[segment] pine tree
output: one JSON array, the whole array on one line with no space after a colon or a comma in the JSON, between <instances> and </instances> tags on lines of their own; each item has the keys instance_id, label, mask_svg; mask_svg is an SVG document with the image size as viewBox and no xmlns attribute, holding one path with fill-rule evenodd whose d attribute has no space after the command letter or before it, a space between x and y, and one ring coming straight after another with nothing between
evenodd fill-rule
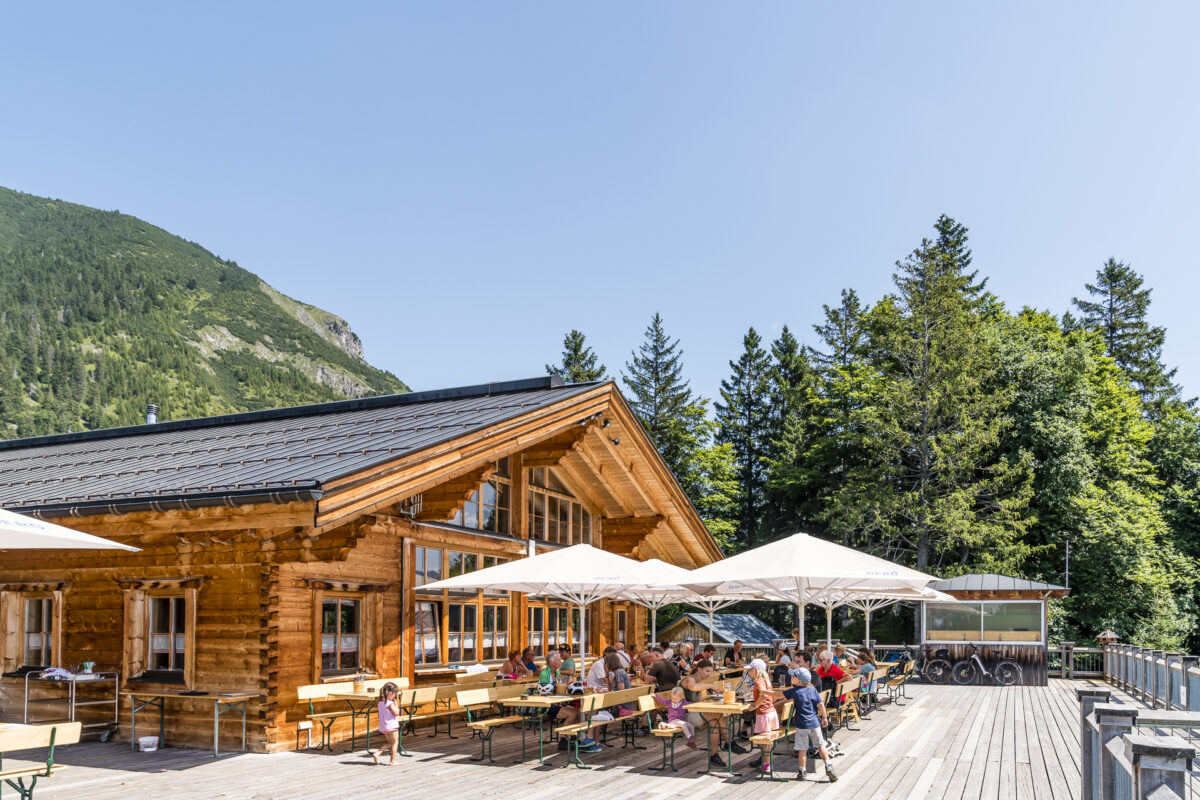
<instances>
[{"instance_id":1,"label":"pine tree","mask_svg":"<svg viewBox=\"0 0 1200 800\"><path fill-rule=\"evenodd\" d=\"M863 323L865 312L854 289L843 289L841 293L841 303L836 309L824 304L825 323L812 326L826 348L825 352L813 350L813 358L815 364L825 370L839 367L845 368L864 355L868 339Z\"/></svg>"},{"instance_id":2,"label":"pine tree","mask_svg":"<svg viewBox=\"0 0 1200 800\"><path fill-rule=\"evenodd\" d=\"M696 425L686 420L688 408L699 405L702 410L706 401L698 401L686 380L682 376L682 354L678 339L672 341L664 330L661 315L656 313L644 332L644 341L632 355L632 360L626 363L626 373L621 376L631 395L631 406L642 422L655 446L676 475L694 449L689 433L694 431Z\"/></svg>"},{"instance_id":3,"label":"pine tree","mask_svg":"<svg viewBox=\"0 0 1200 800\"><path fill-rule=\"evenodd\" d=\"M1000 441L1007 422L1003 412L1008 400L1003 387L993 380L994 367L983 313L982 286L967 269L971 260L965 233L952 219L942 217L938 230L956 232L949 242L925 240L905 261L897 263L896 294L875 305L869 323L874 374L866 376L861 388L866 399L854 413L854 423L843 435L858 457L825 514L835 528L850 529L890 555L908 554L920 569L947 564L969 564L999 571L1016 569L1026 553L1020 538L1030 522L1025 512L1029 497L1026 474L1000 457Z\"/></svg>"},{"instance_id":4,"label":"pine tree","mask_svg":"<svg viewBox=\"0 0 1200 800\"><path fill-rule=\"evenodd\" d=\"M562 358L560 365L546 365L547 374L561 376L566 383L584 383L604 380L606 376L606 367L598 362L597 356L585 342L585 335L580 331L573 329L564 336Z\"/></svg>"},{"instance_id":5,"label":"pine tree","mask_svg":"<svg viewBox=\"0 0 1200 800\"><path fill-rule=\"evenodd\" d=\"M765 505L766 473L774 424L771 396L772 363L762 346L759 334L751 327L743 340L743 352L737 361L730 361L731 377L722 381L720 391L723 402L715 404L716 420L718 425L717 442L732 446L738 481L737 512L737 541L746 548L754 547L758 541Z\"/></svg>"},{"instance_id":6,"label":"pine tree","mask_svg":"<svg viewBox=\"0 0 1200 800\"><path fill-rule=\"evenodd\" d=\"M1164 402L1178 398L1179 388L1172 383L1176 370L1166 370L1160 358L1165 337L1165 328L1150 325L1147 320L1152 289L1143 288L1143 277L1126 264L1110 257L1096 273L1096 282L1084 284L1092 300L1073 298L1072 302L1082 315L1076 324L1073 319L1068 321L1085 329L1098 332L1104 340L1107 353L1126 374L1137 390L1145 407L1153 414L1162 414Z\"/></svg>"}]
</instances>

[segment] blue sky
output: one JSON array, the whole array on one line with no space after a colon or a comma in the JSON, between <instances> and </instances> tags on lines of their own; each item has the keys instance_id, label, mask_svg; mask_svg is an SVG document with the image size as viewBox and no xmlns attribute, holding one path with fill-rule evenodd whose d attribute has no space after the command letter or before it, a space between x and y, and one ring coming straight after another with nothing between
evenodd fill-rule
<instances>
[{"instance_id":1,"label":"blue sky","mask_svg":"<svg viewBox=\"0 0 1200 800\"><path fill-rule=\"evenodd\" d=\"M565 330L582 329L611 371L621 368L656 310L682 344L693 387L712 398L749 325L771 338L785 322L809 342L822 307L850 285L871 301L889 289L893 264L917 245L943 211L970 226L976 264L1005 303L1063 311L1109 255L1132 263L1154 290L1151 321L1169 328L1165 356L1190 394L1200 394L1200 316L1195 312L1200 50L1193 45L1200 7L1186 4L776 3L139 3L10 5L0 32L0 185L136 215L240 263L282 291L345 316L364 341L368 359L419 389L533 376L557 357Z\"/></svg>"}]
</instances>

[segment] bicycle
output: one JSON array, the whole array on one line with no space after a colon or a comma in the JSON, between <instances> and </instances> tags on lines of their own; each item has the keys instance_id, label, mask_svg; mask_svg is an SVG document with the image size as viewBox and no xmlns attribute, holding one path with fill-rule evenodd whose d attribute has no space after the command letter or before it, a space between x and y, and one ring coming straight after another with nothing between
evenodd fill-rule
<instances>
[{"instance_id":1,"label":"bicycle","mask_svg":"<svg viewBox=\"0 0 1200 800\"><path fill-rule=\"evenodd\" d=\"M951 653L947 648L939 648L932 658L926 657L917 670L923 677L931 683L940 685L948 683L951 678L952 666L950 661Z\"/></svg>"},{"instance_id":2,"label":"bicycle","mask_svg":"<svg viewBox=\"0 0 1200 800\"><path fill-rule=\"evenodd\" d=\"M977 646L972 644L967 658L954 664L952 671L952 676L955 682L960 685L974 684L980 673L1002 686L1010 686L1018 684L1022 677L1022 669L1018 663L1011 659L1000 659L992 662L992 667L990 671L979 655Z\"/></svg>"}]
</instances>

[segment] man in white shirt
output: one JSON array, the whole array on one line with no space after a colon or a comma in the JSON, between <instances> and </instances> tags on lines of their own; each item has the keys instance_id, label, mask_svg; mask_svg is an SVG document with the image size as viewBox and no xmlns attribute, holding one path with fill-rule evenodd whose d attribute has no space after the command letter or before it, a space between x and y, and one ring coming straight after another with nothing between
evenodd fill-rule
<instances>
[{"instance_id":1,"label":"man in white shirt","mask_svg":"<svg viewBox=\"0 0 1200 800\"><path fill-rule=\"evenodd\" d=\"M625 648L625 643L622 641L617 641L615 644L616 651L618 658L621 662L622 668L628 671L630 666L630 657Z\"/></svg>"},{"instance_id":2,"label":"man in white shirt","mask_svg":"<svg viewBox=\"0 0 1200 800\"><path fill-rule=\"evenodd\" d=\"M588 671L586 678L586 686L591 689L596 690L607 690L608 686L606 680L607 673L604 662L606 656L611 653L615 652L615 648L610 646L605 648L601 655L591 666Z\"/></svg>"}]
</instances>

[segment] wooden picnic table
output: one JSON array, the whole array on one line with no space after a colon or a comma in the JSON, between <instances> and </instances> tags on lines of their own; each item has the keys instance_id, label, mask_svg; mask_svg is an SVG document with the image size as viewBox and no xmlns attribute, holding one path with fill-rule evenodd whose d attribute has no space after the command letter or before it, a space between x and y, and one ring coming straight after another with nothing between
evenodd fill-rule
<instances>
[{"instance_id":1,"label":"wooden picnic table","mask_svg":"<svg viewBox=\"0 0 1200 800\"><path fill-rule=\"evenodd\" d=\"M736 735L736 724L744 712L751 708L751 704L738 702L732 703L725 703L720 700L703 700L684 705L685 709L703 714L720 715L724 720L726 727L728 754L727 768L730 776L737 777L741 774L733 770L733 746ZM712 754L711 745L711 737L706 735L706 749L711 759ZM705 769L698 771L698 774L707 774L710 770L710 764L706 761Z\"/></svg>"},{"instance_id":2,"label":"wooden picnic table","mask_svg":"<svg viewBox=\"0 0 1200 800\"><path fill-rule=\"evenodd\" d=\"M531 708L547 710L566 703L579 700L584 695L546 695L534 694L530 695L499 699L499 703L507 707L522 708ZM526 757L526 731L536 723L538 728L539 762L545 765L544 756L545 733L544 726L545 714L539 714L536 719L531 719L523 715L521 724L522 738L521 758L513 763L522 763Z\"/></svg>"},{"instance_id":3,"label":"wooden picnic table","mask_svg":"<svg viewBox=\"0 0 1200 800\"><path fill-rule=\"evenodd\" d=\"M242 692L222 693L191 693L183 690L165 691L147 691L134 690L122 692L130 699L131 747L136 750L137 746L136 724L137 712L146 708L159 708L159 747L165 747L165 702L171 699L181 700L209 701L213 702L213 758L219 757L219 722L222 715L229 712L240 712L242 719L242 752L246 752L246 725L248 701L258 697L257 693Z\"/></svg>"}]
</instances>

